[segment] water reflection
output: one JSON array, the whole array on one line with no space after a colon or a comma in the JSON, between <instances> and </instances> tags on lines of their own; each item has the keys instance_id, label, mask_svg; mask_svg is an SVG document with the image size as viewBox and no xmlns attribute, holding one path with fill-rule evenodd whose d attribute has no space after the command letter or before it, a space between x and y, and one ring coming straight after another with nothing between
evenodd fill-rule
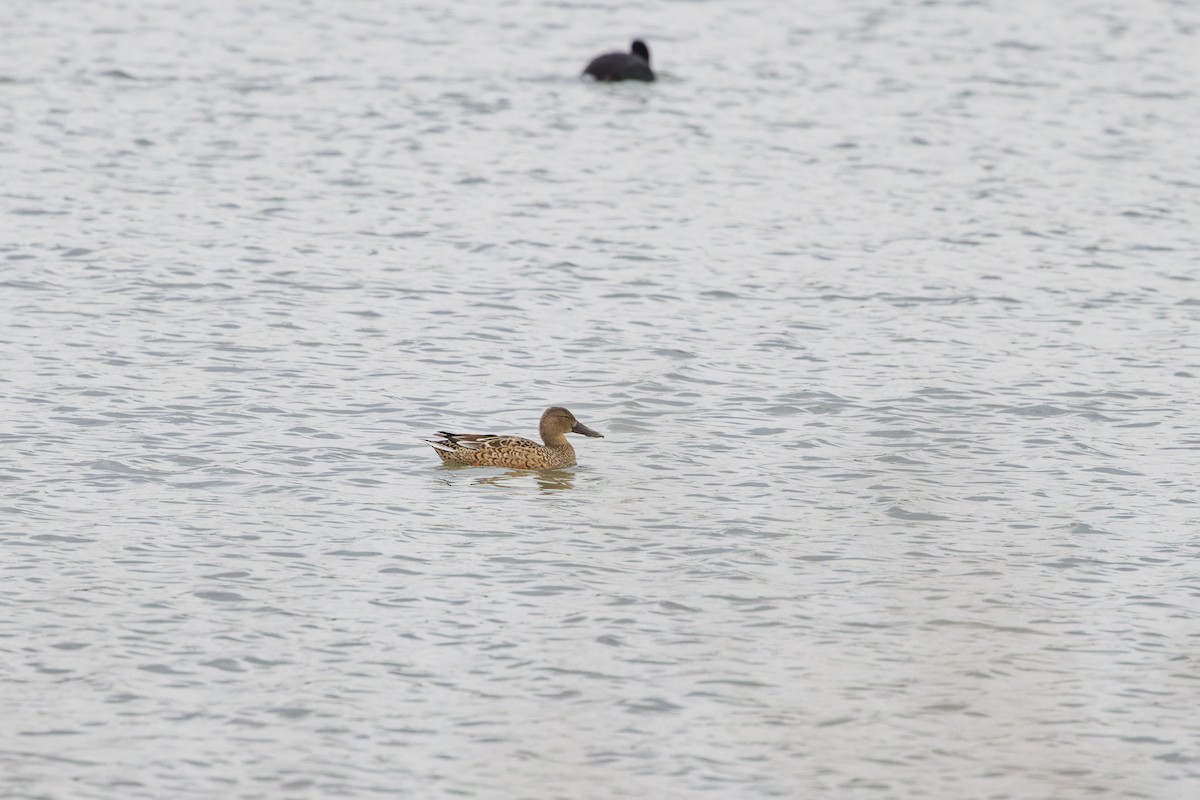
<instances>
[{"instance_id":1,"label":"water reflection","mask_svg":"<svg viewBox=\"0 0 1200 800\"><path fill-rule=\"evenodd\" d=\"M554 469L537 471L519 470L512 470L500 475L477 478L472 483L484 485L491 485L501 487L511 487L532 478L537 483L539 490L547 492L574 489L575 473L566 469Z\"/></svg>"},{"instance_id":2,"label":"water reflection","mask_svg":"<svg viewBox=\"0 0 1200 800\"><path fill-rule=\"evenodd\" d=\"M499 474L491 474L473 478L471 483L477 485L488 485L505 488L523 488L528 485L528 481L534 481L540 491L548 492L575 489L575 471L568 469L550 469L537 471L529 470L512 470ZM460 465L442 465L436 468L440 471L451 472L466 470L476 471L480 468ZM448 479L445 483L452 483Z\"/></svg>"}]
</instances>

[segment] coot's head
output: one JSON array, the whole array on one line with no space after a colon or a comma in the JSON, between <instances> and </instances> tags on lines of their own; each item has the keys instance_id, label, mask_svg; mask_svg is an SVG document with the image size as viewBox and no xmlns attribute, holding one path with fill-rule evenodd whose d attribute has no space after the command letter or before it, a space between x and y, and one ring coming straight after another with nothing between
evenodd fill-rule
<instances>
[{"instance_id":1,"label":"coot's head","mask_svg":"<svg viewBox=\"0 0 1200 800\"><path fill-rule=\"evenodd\" d=\"M631 49L631 53L640 58L648 64L650 63L650 55L649 50L645 42L639 39L632 40Z\"/></svg>"}]
</instances>

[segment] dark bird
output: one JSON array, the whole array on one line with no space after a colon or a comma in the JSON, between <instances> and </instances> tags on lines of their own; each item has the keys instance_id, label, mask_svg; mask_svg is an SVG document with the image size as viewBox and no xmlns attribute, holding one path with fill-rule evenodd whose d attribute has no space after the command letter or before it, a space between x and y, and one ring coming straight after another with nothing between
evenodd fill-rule
<instances>
[{"instance_id":1,"label":"dark bird","mask_svg":"<svg viewBox=\"0 0 1200 800\"><path fill-rule=\"evenodd\" d=\"M632 43L630 53L614 52L602 54L593 59L586 67L583 74L593 76L596 80L605 82L629 80L654 81L655 75L650 66L650 56L648 46L641 40L634 39Z\"/></svg>"}]
</instances>

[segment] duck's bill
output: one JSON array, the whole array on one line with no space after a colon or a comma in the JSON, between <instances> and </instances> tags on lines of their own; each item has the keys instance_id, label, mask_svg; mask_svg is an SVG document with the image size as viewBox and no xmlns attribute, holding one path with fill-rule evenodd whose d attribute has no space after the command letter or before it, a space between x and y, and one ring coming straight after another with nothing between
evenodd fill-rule
<instances>
[{"instance_id":1,"label":"duck's bill","mask_svg":"<svg viewBox=\"0 0 1200 800\"><path fill-rule=\"evenodd\" d=\"M577 421L571 430L571 432L595 438L604 438L602 434L584 425L580 422Z\"/></svg>"}]
</instances>

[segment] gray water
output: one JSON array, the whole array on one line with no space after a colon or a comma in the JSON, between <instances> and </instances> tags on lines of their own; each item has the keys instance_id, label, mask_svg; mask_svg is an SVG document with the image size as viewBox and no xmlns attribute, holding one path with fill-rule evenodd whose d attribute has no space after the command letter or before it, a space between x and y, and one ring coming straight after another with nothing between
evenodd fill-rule
<instances>
[{"instance_id":1,"label":"gray water","mask_svg":"<svg viewBox=\"0 0 1200 800\"><path fill-rule=\"evenodd\" d=\"M0 31L0 798L1014 798L1193 798L1200 795L1200 419L1199 8L1193 3L1088 0L575 3L63 2L13 4ZM440 429L531 435L548 404L564 404L607 438L577 440L578 468L545 474L444 468L420 438ZM576 77L588 58L647 38L662 80L652 85L589 85Z\"/></svg>"}]
</instances>

